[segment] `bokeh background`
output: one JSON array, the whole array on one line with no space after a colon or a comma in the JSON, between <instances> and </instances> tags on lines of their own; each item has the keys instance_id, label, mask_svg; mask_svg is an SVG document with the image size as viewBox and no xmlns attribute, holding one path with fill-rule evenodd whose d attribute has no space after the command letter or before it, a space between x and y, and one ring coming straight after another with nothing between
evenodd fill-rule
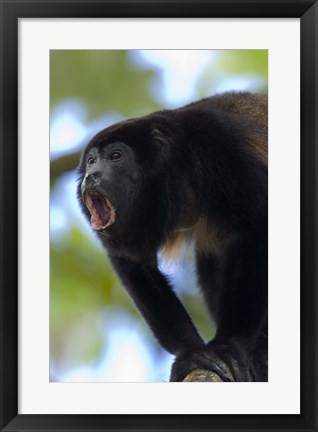
<instances>
[{"instance_id":1,"label":"bokeh background","mask_svg":"<svg viewBox=\"0 0 318 432\"><path fill-rule=\"evenodd\" d=\"M76 197L76 170L82 149L98 131L114 123L129 117L137 117L162 108L174 108L213 94L231 90L244 90L260 92L267 92L268 54L266 50L142 50L51 50L50 55L50 134L51 180L50 203L50 382L153 382L168 381L173 357L162 350L141 318L110 266L107 257L80 212ZM214 329L205 312L195 278L195 270L189 256L189 250L175 263L160 261L161 270L171 276L177 293L189 311L202 335L209 340L213 335Z\"/></svg>"}]
</instances>

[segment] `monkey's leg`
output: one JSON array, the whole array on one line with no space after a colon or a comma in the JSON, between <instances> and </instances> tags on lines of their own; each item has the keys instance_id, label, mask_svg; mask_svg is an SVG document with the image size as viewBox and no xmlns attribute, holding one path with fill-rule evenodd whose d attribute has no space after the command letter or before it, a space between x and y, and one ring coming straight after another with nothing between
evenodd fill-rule
<instances>
[{"instance_id":1,"label":"monkey's leg","mask_svg":"<svg viewBox=\"0 0 318 432\"><path fill-rule=\"evenodd\" d=\"M267 297L267 236L262 237L259 233L247 237L236 239L229 251L224 263L223 276L223 285L219 301L218 320L218 327L215 339L209 343L209 347L229 365L237 381L249 381L252 376L252 380L267 381Z\"/></svg>"},{"instance_id":2,"label":"monkey's leg","mask_svg":"<svg viewBox=\"0 0 318 432\"><path fill-rule=\"evenodd\" d=\"M220 302L220 298L222 290L222 264L221 257L212 255L213 254L207 255L208 254L197 253L196 258L196 268L198 276L199 285L203 294L204 298L212 319L216 324L218 321L218 317Z\"/></svg>"},{"instance_id":3,"label":"monkey's leg","mask_svg":"<svg viewBox=\"0 0 318 432\"><path fill-rule=\"evenodd\" d=\"M234 381L235 378L227 361L218 355L214 350L205 345L204 349L196 350L189 350L180 354L176 359L172 369L171 381L181 381L194 369L206 369L218 374L223 381ZM210 254L197 253L196 258L196 264L199 284L213 321L217 324L218 318L218 313L222 289L222 282L221 261L220 257Z\"/></svg>"}]
</instances>

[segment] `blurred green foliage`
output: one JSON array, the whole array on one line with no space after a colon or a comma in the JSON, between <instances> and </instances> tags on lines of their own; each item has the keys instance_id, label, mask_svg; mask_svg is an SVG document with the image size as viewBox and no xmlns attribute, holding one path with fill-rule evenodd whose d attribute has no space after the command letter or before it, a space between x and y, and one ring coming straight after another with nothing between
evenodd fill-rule
<instances>
[{"instance_id":1,"label":"blurred green foliage","mask_svg":"<svg viewBox=\"0 0 318 432\"><path fill-rule=\"evenodd\" d=\"M217 60L209 65L202 74L198 88L198 97L205 97L208 95L217 90L219 84L227 80L231 80L233 77L238 78L246 77L252 81L253 79L257 79L256 89L251 86L250 91L267 92L268 84L268 50L224 50L217 52Z\"/></svg>"},{"instance_id":2,"label":"blurred green foliage","mask_svg":"<svg viewBox=\"0 0 318 432\"><path fill-rule=\"evenodd\" d=\"M67 352L70 361L78 362L88 360L89 357L94 358L100 351L101 335L96 331L96 327L88 319L93 311L97 317L102 308L111 302L112 289L115 279L105 257L87 240L79 229L71 226L61 242L51 242L50 257L50 273L51 277L50 296L50 338L51 350L56 361ZM69 350L69 338L65 336L73 330L74 326L83 320L91 324L91 330L88 338L79 345L81 349Z\"/></svg>"},{"instance_id":3,"label":"blurred green foliage","mask_svg":"<svg viewBox=\"0 0 318 432\"><path fill-rule=\"evenodd\" d=\"M114 112L119 112L125 116L140 115L157 109L161 106L152 99L149 94L149 85L155 74L155 70L136 70L127 57L127 52L123 50L110 51L88 50L52 50L50 56L50 94L51 110L66 98L78 98L85 102L88 109L89 118L93 118L110 110Z\"/></svg>"},{"instance_id":4,"label":"blurred green foliage","mask_svg":"<svg viewBox=\"0 0 318 432\"><path fill-rule=\"evenodd\" d=\"M137 319L138 313L111 269L104 251L82 229L74 217L74 210L58 201L56 195L63 194L63 174L77 165L79 157L78 150L52 160L51 180L52 194L55 198L56 204L61 206L67 221L62 236L51 235L50 268L50 348L55 367L54 373L95 360L101 353L105 330L100 323L100 317L105 308L123 307L130 316ZM129 55L126 51L62 50L51 50L50 55L50 107L51 111L67 98L74 98L83 102L87 109L89 121L103 114L116 112L126 117L142 115L162 107L149 90L154 80L159 80L160 73L153 65L138 67L130 61ZM203 70L196 88L196 99L208 96L217 90L218 83L225 77L253 76L258 78L258 87L251 90L267 91L267 51L243 50L237 51L228 50L219 52L217 57ZM198 291L194 291L183 295L183 300L199 329L205 337L211 337L213 331L206 312L202 312L202 299L198 295Z\"/></svg>"},{"instance_id":5,"label":"blurred green foliage","mask_svg":"<svg viewBox=\"0 0 318 432\"><path fill-rule=\"evenodd\" d=\"M223 52L214 68L214 72L223 72L235 74L253 74L258 75L264 79L265 88L267 87L268 67L268 50L229 50L224 52Z\"/></svg>"}]
</instances>

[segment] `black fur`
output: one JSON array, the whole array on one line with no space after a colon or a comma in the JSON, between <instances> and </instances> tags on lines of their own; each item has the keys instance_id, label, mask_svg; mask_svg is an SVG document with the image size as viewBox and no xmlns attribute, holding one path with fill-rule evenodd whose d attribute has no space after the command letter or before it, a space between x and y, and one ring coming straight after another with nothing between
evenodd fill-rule
<instances>
[{"instance_id":1,"label":"black fur","mask_svg":"<svg viewBox=\"0 0 318 432\"><path fill-rule=\"evenodd\" d=\"M171 381L181 381L193 369L198 367L213 370L225 381L267 381L267 97L248 93L230 93L208 98L179 109L156 112L141 118L127 120L103 130L93 138L84 151L79 169L80 175L78 195L84 214L90 219L91 215L83 200L84 192L96 190L102 196L106 196L112 206L115 220L110 226L103 228L109 217L110 206L104 213L103 224L96 215L97 234L106 250L116 272L163 347L177 356L172 370ZM157 254L163 248L168 248L181 237L185 240L193 239L195 243L198 279L210 311L217 323L217 337L208 344L204 343L184 308L174 293L168 281L157 267Z\"/></svg>"}]
</instances>

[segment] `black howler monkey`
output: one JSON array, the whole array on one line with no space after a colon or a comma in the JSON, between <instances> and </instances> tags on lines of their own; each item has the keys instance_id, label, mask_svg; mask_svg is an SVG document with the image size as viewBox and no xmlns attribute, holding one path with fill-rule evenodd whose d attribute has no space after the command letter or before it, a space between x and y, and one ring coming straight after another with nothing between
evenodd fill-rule
<instances>
[{"instance_id":1,"label":"black howler monkey","mask_svg":"<svg viewBox=\"0 0 318 432\"><path fill-rule=\"evenodd\" d=\"M176 356L171 375L171 381L182 381L191 370L198 368L211 370L220 376L223 381L267 381L267 245L268 241L267 164L267 96L247 93L227 93L207 98L178 109L158 111L140 118L123 121L99 132L86 147L79 168L80 176L78 195L82 209L106 250L114 268L139 310L164 348ZM159 251L174 255L182 242L194 241L198 280L210 312L217 324L217 335L209 344L203 341L185 309L173 291L168 280L158 269L157 256Z\"/></svg>"}]
</instances>

